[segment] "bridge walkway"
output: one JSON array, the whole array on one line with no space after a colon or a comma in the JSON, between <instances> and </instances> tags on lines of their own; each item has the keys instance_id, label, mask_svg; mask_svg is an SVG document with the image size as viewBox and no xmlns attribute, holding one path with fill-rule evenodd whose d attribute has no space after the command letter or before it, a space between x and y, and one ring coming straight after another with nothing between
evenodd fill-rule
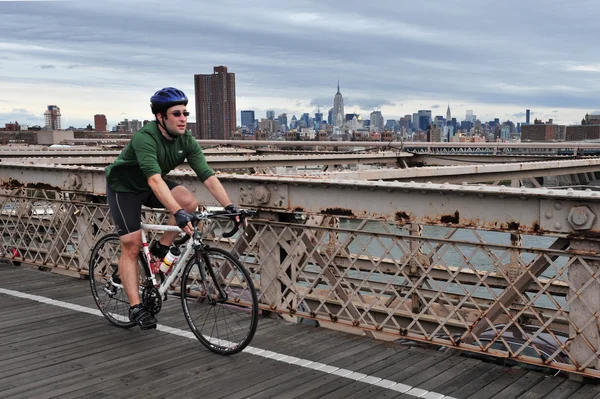
<instances>
[{"instance_id":1,"label":"bridge walkway","mask_svg":"<svg viewBox=\"0 0 600 399\"><path fill-rule=\"evenodd\" d=\"M255 339L244 353L227 357L208 352L189 332L177 297L170 297L159 315L159 329L143 332L136 328L127 330L114 327L101 317L91 296L88 281L26 267L0 263L0 398L90 398L121 397L183 398L192 397L229 398L443 398L600 398L600 386L547 376L519 368L508 368L463 357L366 338L307 325L295 324L273 319L261 319Z\"/></svg>"}]
</instances>

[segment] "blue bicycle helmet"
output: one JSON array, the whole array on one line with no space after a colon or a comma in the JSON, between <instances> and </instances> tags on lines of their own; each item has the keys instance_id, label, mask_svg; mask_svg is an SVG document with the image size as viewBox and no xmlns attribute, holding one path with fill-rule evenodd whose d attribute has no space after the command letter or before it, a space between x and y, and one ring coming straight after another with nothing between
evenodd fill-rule
<instances>
[{"instance_id":1,"label":"blue bicycle helmet","mask_svg":"<svg viewBox=\"0 0 600 399\"><path fill-rule=\"evenodd\" d=\"M187 105L188 99L186 95L180 90L176 88L172 87L167 87L157 91L151 98L151 106L153 114L166 111L169 108L176 105Z\"/></svg>"}]
</instances>

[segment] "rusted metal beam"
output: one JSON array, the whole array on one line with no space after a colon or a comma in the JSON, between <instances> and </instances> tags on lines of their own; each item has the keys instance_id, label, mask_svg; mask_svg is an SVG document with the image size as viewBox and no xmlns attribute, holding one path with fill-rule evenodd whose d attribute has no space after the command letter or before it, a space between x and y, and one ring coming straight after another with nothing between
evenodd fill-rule
<instances>
[{"instance_id":1,"label":"rusted metal beam","mask_svg":"<svg viewBox=\"0 0 600 399\"><path fill-rule=\"evenodd\" d=\"M382 164L397 165L399 158L412 157L412 154L387 151L389 152L349 154L317 154L313 155L305 154L279 154L257 155L252 154L226 155L206 154L207 161L214 170L229 169L240 169L297 166L328 165L369 164ZM113 162L118 153L113 156L104 156L92 154L85 156L67 156L67 154L57 157L52 154L45 156L39 156L21 155L18 162L31 165L40 164L81 165L88 165L105 166ZM0 153L0 161L17 162L8 157L3 158ZM189 165L183 163L182 168L190 169Z\"/></svg>"},{"instance_id":2,"label":"rusted metal beam","mask_svg":"<svg viewBox=\"0 0 600 399\"><path fill-rule=\"evenodd\" d=\"M512 163L508 164L502 163L471 165L432 167L425 167L402 169L375 169L352 171L327 172L323 177L338 179L383 180L391 180L439 183L474 183L501 180L509 180L545 176L554 176L593 172L600 170L600 159L585 159L550 161Z\"/></svg>"},{"instance_id":3,"label":"rusted metal beam","mask_svg":"<svg viewBox=\"0 0 600 399\"><path fill-rule=\"evenodd\" d=\"M321 148L328 147L346 148L351 147L361 147L365 148L372 147L414 149L425 149L431 153L438 149L488 149L495 153L500 153L505 149L528 149L535 150L541 153L540 149L563 149L579 151L585 149L600 149L600 143L564 142L539 142L533 143L511 142L480 142L476 143L456 142L424 142L402 141L383 142L377 141L278 141L256 140L196 140L203 146L236 146L249 148L258 147L290 148L299 147ZM126 144L130 139L106 138L104 139L77 139L65 140L64 143L77 144L102 143L113 143Z\"/></svg>"},{"instance_id":4,"label":"rusted metal beam","mask_svg":"<svg viewBox=\"0 0 600 399\"><path fill-rule=\"evenodd\" d=\"M414 164L432 166L456 166L478 164L505 163L515 163L528 162L573 159L572 157L553 155L521 155L517 154L505 155L494 155L458 154L431 154L413 153L414 157L410 158L410 163Z\"/></svg>"},{"instance_id":5,"label":"rusted metal beam","mask_svg":"<svg viewBox=\"0 0 600 399\"><path fill-rule=\"evenodd\" d=\"M581 237L594 236L600 234L600 207L600 193L591 191L534 189L497 186L481 186L442 184L360 181L354 180L332 180L317 178L254 176L219 174L220 179L233 200L243 206L279 212L294 212L356 218L377 218L405 224L412 223L538 234L552 232L570 234ZM105 185L104 169L93 167L40 166L2 163L0 167L0 188L10 189L20 187L40 188L77 191L105 195ZM192 171L173 171L169 177L186 185L202 203L212 205L215 201ZM581 205L587 205L589 212L576 212Z\"/></svg>"}]
</instances>

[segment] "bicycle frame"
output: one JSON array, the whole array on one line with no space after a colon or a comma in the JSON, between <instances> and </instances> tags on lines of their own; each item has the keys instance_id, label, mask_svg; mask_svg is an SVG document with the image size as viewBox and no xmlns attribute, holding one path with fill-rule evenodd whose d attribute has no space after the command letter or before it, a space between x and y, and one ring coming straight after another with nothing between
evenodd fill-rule
<instances>
[{"instance_id":1,"label":"bicycle frame","mask_svg":"<svg viewBox=\"0 0 600 399\"><path fill-rule=\"evenodd\" d=\"M164 296L170 286L182 271L186 264L186 262L193 253L195 244L200 245L201 243L199 239L194 235L189 239L185 245L185 249L170 271L166 279L159 286L154 272L152 269L151 258L146 233L148 231L159 231L163 232L170 231L183 232L180 228L176 226L155 224L146 224L142 223L141 228L143 251L153 285L158 287L158 290L161 296Z\"/></svg>"}]
</instances>

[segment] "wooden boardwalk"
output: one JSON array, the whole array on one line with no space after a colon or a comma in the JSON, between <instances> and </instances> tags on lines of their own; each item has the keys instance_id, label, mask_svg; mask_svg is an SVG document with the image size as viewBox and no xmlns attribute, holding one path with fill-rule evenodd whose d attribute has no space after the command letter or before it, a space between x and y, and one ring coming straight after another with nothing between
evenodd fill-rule
<instances>
[{"instance_id":1,"label":"wooden boardwalk","mask_svg":"<svg viewBox=\"0 0 600 399\"><path fill-rule=\"evenodd\" d=\"M179 398L406 398L422 397L432 399L445 397L464 398L600 398L600 386L580 383L517 368L507 368L457 356L375 340L315 327L262 318L249 352L227 357L211 353L196 340L190 338L178 298L170 296L159 316L160 329L143 332L136 328L127 330L114 327L101 317L91 296L87 281L25 267L17 267L0 263L0 398L146 398L150 397Z\"/></svg>"}]
</instances>

